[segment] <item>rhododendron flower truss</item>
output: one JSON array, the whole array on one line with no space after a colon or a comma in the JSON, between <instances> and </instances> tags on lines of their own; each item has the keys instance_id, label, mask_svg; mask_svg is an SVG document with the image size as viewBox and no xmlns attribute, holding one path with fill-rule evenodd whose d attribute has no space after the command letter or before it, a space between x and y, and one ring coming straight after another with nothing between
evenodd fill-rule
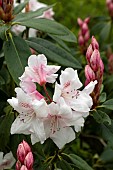
<instances>
[{"instance_id":1,"label":"rhododendron flower truss","mask_svg":"<svg viewBox=\"0 0 113 170\"><path fill-rule=\"evenodd\" d=\"M60 77L60 84L57 84L56 82L54 97L53 95L53 100L56 102L58 102L60 97L62 97L65 101L71 108L72 109L74 114L78 114L81 116L79 117L84 117L88 116L90 109L93 104L92 99L89 94L93 91L94 88L97 81L92 82L81 91L77 89L82 86L82 84L79 79L77 73L77 71L72 69L73 68L68 68L63 71Z\"/></svg>"},{"instance_id":2,"label":"rhododendron flower truss","mask_svg":"<svg viewBox=\"0 0 113 170\"><path fill-rule=\"evenodd\" d=\"M50 65L51 66L47 65L47 60L45 56L46 55L40 54L38 56L34 55L31 55L28 60L28 67L25 67L25 71L21 77L20 78L21 81L25 81L29 79L30 79L34 82L36 82L41 85L46 84L46 82L53 83L54 83L58 75L53 73L56 73L60 68L60 66Z\"/></svg>"},{"instance_id":3,"label":"rhododendron flower truss","mask_svg":"<svg viewBox=\"0 0 113 170\"><path fill-rule=\"evenodd\" d=\"M20 88L16 88L15 90L17 94L17 98L8 99L9 104L16 110L19 114L13 123L11 127L11 134L31 134L31 139L34 140L34 134L36 138L37 136L37 141L41 141L43 143L45 139L45 133L42 118L47 116L45 111L46 103L44 99L39 100L35 99L33 99ZM38 110L36 114L33 108L33 104L37 105L37 108ZM43 110L43 115L42 113ZM40 111L41 109L41 113ZM32 143L34 143L33 141Z\"/></svg>"}]
</instances>

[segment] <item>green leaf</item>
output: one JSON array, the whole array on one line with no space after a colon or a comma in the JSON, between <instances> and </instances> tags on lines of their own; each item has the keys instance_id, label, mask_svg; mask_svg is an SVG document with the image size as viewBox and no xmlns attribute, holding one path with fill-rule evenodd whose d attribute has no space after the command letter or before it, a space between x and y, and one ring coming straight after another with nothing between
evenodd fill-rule
<instances>
[{"instance_id":1,"label":"green leaf","mask_svg":"<svg viewBox=\"0 0 113 170\"><path fill-rule=\"evenodd\" d=\"M55 44L43 39L39 38L29 38L31 39L27 40L27 42L31 48L32 48L38 52L38 53L42 53L45 54L48 59L54 62L56 62L60 64L60 65L76 68L81 68L81 66L79 62L68 52L62 48L56 45Z\"/></svg>"},{"instance_id":2,"label":"green leaf","mask_svg":"<svg viewBox=\"0 0 113 170\"><path fill-rule=\"evenodd\" d=\"M2 149L6 147L9 141L10 134L10 130L12 123L14 119L14 114L12 113L10 113L5 116L0 124L0 149Z\"/></svg>"},{"instance_id":3,"label":"green leaf","mask_svg":"<svg viewBox=\"0 0 113 170\"><path fill-rule=\"evenodd\" d=\"M99 101L103 103L104 101L105 103L106 97L106 93L104 92L102 93L101 94L99 98Z\"/></svg>"},{"instance_id":4,"label":"green leaf","mask_svg":"<svg viewBox=\"0 0 113 170\"><path fill-rule=\"evenodd\" d=\"M93 170L87 163L86 161L85 161L80 157L76 155L72 154L70 154L69 157L71 160L75 165L77 167L81 170Z\"/></svg>"},{"instance_id":5,"label":"green leaf","mask_svg":"<svg viewBox=\"0 0 113 170\"><path fill-rule=\"evenodd\" d=\"M101 106L106 108L110 110L113 110L113 99L109 99L111 100L108 100L101 105Z\"/></svg>"},{"instance_id":6,"label":"green leaf","mask_svg":"<svg viewBox=\"0 0 113 170\"><path fill-rule=\"evenodd\" d=\"M93 116L95 120L99 123L105 123L106 122L110 125L111 124L111 120L109 116L104 112L99 110L97 110L93 112Z\"/></svg>"},{"instance_id":7,"label":"green leaf","mask_svg":"<svg viewBox=\"0 0 113 170\"><path fill-rule=\"evenodd\" d=\"M28 19L33 19L33 18L41 16L43 13L45 11L53 7L53 5L45 7L39 9L35 11L30 11L26 13L21 13L16 16L13 21L13 25L19 22L25 22L30 20Z\"/></svg>"},{"instance_id":8,"label":"green leaf","mask_svg":"<svg viewBox=\"0 0 113 170\"><path fill-rule=\"evenodd\" d=\"M10 36L8 40L9 41L5 41L4 46L4 50L5 58L9 71L12 76L14 80L18 85L19 81L18 77L19 77L23 74L25 67L27 64L27 60L28 58L31 54L30 50L28 46L24 40L20 37L14 36Z\"/></svg>"},{"instance_id":9,"label":"green leaf","mask_svg":"<svg viewBox=\"0 0 113 170\"><path fill-rule=\"evenodd\" d=\"M16 15L22 11L29 1L29 0L24 1L26 2L21 3L15 7L13 11L13 15Z\"/></svg>"},{"instance_id":10,"label":"green leaf","mask_svg":"<svg viewBox=\"0 0 113 170\"><path fill-rule=\"evenodd\" d=\"M4 40L8 39L7 38L6 32L10 29L10 25L5 24L1 26L0 27L0 38Z\"/></svg>"},{"instance_id":11,"label":"green leaf","mask_svg":"<svg viewBox=\"0 0 113 170\"><path fill-rule=\"evenodd\" d=\"M32 18L34 19L23 21L25 22L18 22L18 24L28 27L36 29L42 31L46 33L49 33L55 36L57 36L57 38L70 42L76 42L76 38L74 34L66 27L60 24L55 21L47 19L41 18L36 19Z\"/></svg>"},{"instance_id":12,"label":"green leaf","mask_svg":"<svg viewBox=\"0 0 113 170\"><path fill-rule=\"evenodd\" d=\"M58 162L58 168L61 168L63 170L67 170L65 169L69 170L73 170L73 169L70 165L66 160L62 160Z\"/></svg>"},{"instance_id":13,"label":"green leaf","mask_svg":"<svg viewBox=\"0 0 113 170\"><path fill-rule=\"evenodd\" d=\"M106 25L102 28L102 29L100 33L100 37L101 41L103 41L107 40L110 34L111 26L111 21L108 22L104 24Z\"/></svg>"}]
</instances>

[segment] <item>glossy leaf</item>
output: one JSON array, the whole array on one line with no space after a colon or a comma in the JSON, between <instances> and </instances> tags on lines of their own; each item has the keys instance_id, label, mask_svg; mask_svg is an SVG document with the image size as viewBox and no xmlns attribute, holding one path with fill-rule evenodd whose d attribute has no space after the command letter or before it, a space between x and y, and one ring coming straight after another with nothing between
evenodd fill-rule
<instances>
[{"instance_id":1,"label":"glossy leaf","mask_svg":"<svg viewBox=\"0 0 113 170\"><path fill-rule=\"evenodd\" d=\"M95 111L94 110L93 115L94 119L99 123L105 123L106 122L110 125L111 124L111 120L109 116L104 112L99 110Z\"/></svg>"},{"instance_id":2,"label":"glossy leaf","mask_svg":"<svg viewBox=\"0 0 113 170\"><path fill-rule=\"evenodd\" d=\"M14 8L13 13L15 15L16 15L21 12L29 1L29 0L24 1L26 2L21 3Z\"/></svg>"},{"instance_id":3,"label":"glossy leaf","mask_svg":"<svg viewBox=\"0 0 113 170\"><path fill-rule=\"evenodd\" d=\"M4 40L8 39L7 38L6 34L7 30L11 29L10 28L10 25L6 24L8 25L5 24L1 26L0 27L0 38Z\"/></svg>"},{"instance_id":4,"label":"glossy leaf","mask_svg":"<svg viewBox=\"0 0 113 170\"><path fill-rule=\"evenodd\" d=\"M32 28L42 31L46 33L49 33L54 35L58 37L57 38L68 41L69 42L76 42L76 38L74 34L67 28L64 26L60 24L55 21L47 19L41 18L36 19L32 18L34 19L27 20L23 22L21 21L20 23L20 20L18 24Z\"/></svg>"},{"instance_id":5,"label":"glossy leaf","mask_svg":"<svg viewBox=\"0 0 113 170\"><path fill-rule=\"evenodd\" d=\"M28 19L30 19L41 16L43 13L45 11L51 8L52 7L54 6L52 5L50 6L44 7L39 9L35 11L30 11L26 13L21 13L16 16L13 21L17 23L20 22L25 22L30 20ZM31 21L32 21L32 20L31 19ZM14 23L13 22L13 24L14 24Z\"/></svg>"},{"instance_id":6,"label":"glossy leaf","mask_svg":"<svg viewBox=\"0 0 113 170\"><path fill-rule=\"evenodd\" d=\"M72 154L70 154L69 157L71 160L76 166L77 167L81 170L93 170L87 163L86 161L85 161L80 157L76 155Z\"/></svg>"},{"instance_id":7,"label":"glossy leaf","mask_svg":"<svg viewBox=\"0 0 113 170\"><path fill-rule=\"evenodd\" d=\"M73 169L70 165L66 160L62 160L58 162L58 168L62 169L63 170L67 170L65 169L69 170L73 170Z\"/></svg>"},{"instance_id":8,"label":"glossy leaf","mask_svg":"<svg viewBox=\"0 0 113 170\"><path fill-rule=\"evenodd\" d=\"M8 142L9 142L10 132L10 128L12 123L14 119L14 114L12 113L10 113L5 116L0 124L0 149L1 149L5 148Z\"/></svg>"},{"instance_id":9,"label":"glossy leaf","mask_svg":"<svg viewBox=\"0 0 113 170\"><path fill-rule=\"evenodd\" d=\"M109 38L111 27L111 22L107 22L106 24L105 22L105 25L102 29L100 33L100 39L103 41L107 40L108 36Z\"/></svg>"},{"instance_id":10,"label":"glossy leaf","mask_svg":"<svg viewBox=\"0 0 113 170\"><path fill-rule=\"evenodd\" d=\"M81 68L81 66L79 62L68 52L62 48L58 46L53 43L50 42L46 40L44 40L40 38L32 38L28 40L27 41L27 42L31 48L32 48L38 52L38 53L42 53L46 55L47 58L51 61L59 63L60 65L76 68Z\"/></svg>"},{"instance_id":11,"label":"glossy leaf","mask_svg":"<svg viewBox=\"0 0 113 170\"><path fill-rule=\"evenodd\" d=\"M23 74L25 67L26 65L27 67L27 60L31 53L29 48L25 41L20 37L14 36L10 36L7 42L6 40L4 44L4 48L5 60L6 60L9 71L12 76L14 80L18 85L19 81L18 77L19 77Z\"/></svg>"},{"instance_id":12,"label":"glossy leaf","mask_svg":"<svg viewBox=\"0 0 113 170\"><path fill-rule=\"evenodd\" d=\"M113 110L113 99L109 99L111 100L108 100L102 104L102 107L104 107L110 110Z\"/></svg>"},{"instance_id":13,"label":"glossy leaf","mask_svg":"<svg viewBox=\"0 0 113 170\"><path fill-rule=\"evenodd\" d=\"M99 101L103 103L104 101L105 103L106 97L106 93L104 92L102 93L101 94L99 98Z\"/></svg>"}]
</instances>

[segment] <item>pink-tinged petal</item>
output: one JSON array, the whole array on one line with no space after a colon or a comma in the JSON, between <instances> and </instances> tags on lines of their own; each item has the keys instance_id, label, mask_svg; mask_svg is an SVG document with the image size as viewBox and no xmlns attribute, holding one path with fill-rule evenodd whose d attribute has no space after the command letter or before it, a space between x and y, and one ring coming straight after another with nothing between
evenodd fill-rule
<instances>
[{"instance_id":1,"label":"pink-tinged petal","mask_svg":"<svg viewBox=\"0 0 113 170\"><path fill-rule=\"evenodd\" d=\"M11 152L7 153L4 157L2 165L3 163L3 169L11 169L15 162L16 161L12 153L13 152Z\"/></svg>"},{"instance_id":2,"label":"pink-tinged petal","mask_svg":"<svg viewBox=\"0 0 113 170\"><path fill-rule=\"evenodd\" d=\"M18 78L22 81L32 81L32 78L33 74L31 70L31 68L30 70L28 66L24 68L26 69L25 70L21 77Z\"/></svg>"},{"instance_id":3,"label":"pink-tinged petal","mask_svg":"<svg viewBox=\"0 0 113 170\"><path fill-rule=\"evenodd\" d=\"M41 101L35 100L32 102L33 109L35 113L37 118L42 118L47 117L48 113L48 108L47 104L44 99L39 100Z\"/></svg>"},{"instance_id":4,"label":"pink-tinged petal","mask_svg":"<svg viewBox=\"0 0 113 170\"><path fill-rule=\"evenodd\" d=\"M60 149L67 143L68 143L75 139L75 134L71 127L67 127L63 128L53 134L52 133L50 137L53 141L58 147Z\"/></svg>"},{"instance_id":5,"label":"pink-tinged petal","mask_svg":"<svg viewBox=\"0 0 113 170\"><path fill-rule=\"evenodd\" d=\"M46 82L50 83L54 83L55 82L57 77L58 77L58 74L51 74L49 77L47 74L46 78Z\"/></svg>"},{"instance_id":6,"label":"pink-tinged petal","mask_svg":"<svg viewBox=\"0 0 113 170\"><path fill-rule=\"evenodd\" d=\"M66 88L71 85L70 84L73 80L73 83L75 87L75 89L77 89L81 87L82 85L82 84L79 79L78 77L77 70L75 70L71 68L67 68L63 71L62 72L62 73L60 77L60 82L63 87Z\"/></svg>"},{"instance_id":7,"label":"pink-tinged petal","mask_svg":"<svg viewBox=\"0 0 113 170\"><path fill-rule=\"evenodd\" d=\"M61 67L62 66L49 65L46 67L46 71L48 76L57 72Z\"/></svg>"},{"instance_id":8,"label":"pink-tinged petal","mask_svg":"<svg viewBox=\"0 0 113 170\"><path fill-rule=\"evenodd\" d=\"M95 82L91 81L83 90L83 92L85 92L87 94L91 94L92 93L94 89L96 84L97 84L97 80L93 81Z\"/></svg>"}]
</instances>

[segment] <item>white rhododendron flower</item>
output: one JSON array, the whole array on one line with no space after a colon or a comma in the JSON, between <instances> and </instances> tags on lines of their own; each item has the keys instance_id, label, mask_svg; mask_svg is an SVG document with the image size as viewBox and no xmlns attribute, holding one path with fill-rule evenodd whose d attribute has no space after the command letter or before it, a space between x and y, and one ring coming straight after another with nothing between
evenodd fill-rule
<instances>
[{"instance_id":1,"label":"white rhododendron flower","mask_svg":"<svg viewBox=\"0 0 113 170\"><path fill-rule=\"evenodd\" d=\"M7 153L3 158L3 152L0 152L0 170L9 169L11 169L15 162L16 161L12 154L12 152Z\"/></svg>"},{"instance_id":2,"label":"white rhododendron flower","mask_svg":"<svg viewBox=\"0 0 113 170\"><path fill-rule=\"evenodd\" d=\"M60 69L60 66L51 65L47 65L47 59L44 54L39 54L38 56L34 55L31 55L28 60L28 65L25 69L24 73L20 78L20 88L16 88L15 90L17 94L17 98L8 99L9 104L16 110L19 114L13 123L11 127L11 134L16 134L14 133L21 134L19 133L27 134L31 134L31 139L32 145L40 141L42 144L47 138L51 138L56 145L57 145L60 150L65 144L70 142L76 138L75 132L79 132L84 125L85 117L89 115L89 112L93 104L92 98L91 98L90 94L93 90L97 82L98 81L91 82L82 90L78 90L83 85L80 81L77 72L78 71L71 68L67 68L61 73L60 78L60 84L56 83L55 86L55 91L52 99L49 95L46 88L46 83L54 83L58 75L54 74ZM45 97L37 91L35 82L43 87L46 97Z\"/></svg>"},{"instance_id":3,"label":"white rhododendron flower","mask_svg":"<svg viewBox=\"0 0 113 170\"><path fill-rule=\"evenodd\" d=\"M29 11L35 11L44 7L47 7L47 5L43 3L39 2L36 0L29 0ZM36 18L40 18L53 19L54 13L53 9L51 8L45 11L44 12L41 16L40 16ZM26 29L26 27L24 26L19 25L15 25L12 27L12 31L17 35L18 35ZM29 37L36 37L37 35L37 30L32 28L30 28L29 31ZM20 4L15 1L14 2L14 7L16 7L18 5ZM26 0L21 0L20 3L22 3ZM25 12L25 8L24 8L22 12Z\"/></svg>"},{"instance_id":4,"label":"white rhododendron flower","mask_svg":"<svg viewBox=\"0 0 113 170\"><path fill-rule=\"evenodd\" d=\"M30 79L34 82L36 82L41 85L45 84L46 82L53 83L54 83L58 75L53 73L56 73L60 68L60 66L51 65L47 65L47 60L45 56L46 55L40 54L37 56L35 55L31 55L28 60L28 65L29 66L25 67L25 71L21 77L20 78L21 81L25 81L29 79L30 81Z\"/></svg>"},{"instance_id":5,"label":"white rhododendron flower","mask_svg":"<svg viewBox=\"0 0 113 170\"><path fill-rule=\"evenodd\" d=\"M45 133L42 119L43 117L47 117L47 115L45 111L46 103L44 99L39 100L35 99L35 103L37 106L37 108L38 110L36 114L33 108L33 104L34 100L27 94L20 88L16 88L15 90L17 94L17 96L16 98L8 99L9 104L19 113L20 113L17 117L13 123L11 127L11 134L31 134L31 138L34 138L34 133L37 138L39 142L40 140L43 143L46 137L45 138ZM41 113L40 115L40 111L41 109ZM43 112L43 116L42 114Z\"/></svg>"}]
</instances>

